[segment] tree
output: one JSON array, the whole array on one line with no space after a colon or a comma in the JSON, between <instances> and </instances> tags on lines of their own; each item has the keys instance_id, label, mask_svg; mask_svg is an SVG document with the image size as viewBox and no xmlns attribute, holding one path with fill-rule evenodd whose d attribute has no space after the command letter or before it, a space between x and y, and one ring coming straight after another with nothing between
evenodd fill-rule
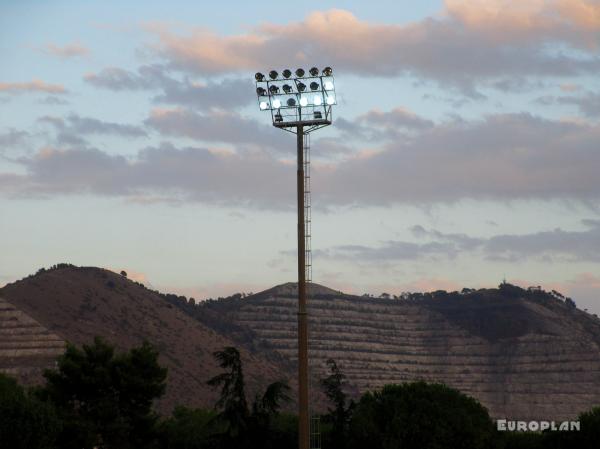
<instances>
[{"instance_id":1,"label":"tree","mask_svg":"<svg viewBox=\"0 0 600 449\"><path fill-rule=\"evenodd\" d=\"M544 434L544 448L553 449L573 448L582 449L594 449L598 447L598 441L600 441L600 407L593 407L590 411L580 414L578 418L580 425L580 431L565 431L561 432L553 431L546 431Z\"/></svg>"},{"instance_id":2,"label":"tree","mask_svg":"<svg viewBox=\"0 0 600 449\"><path fill-rule=\"evenodd\" d=\"M15 449L47 449L54 448L56 439L61 429L61 425L54 408L49 404L43 402L22 388L15 379L0 373L0 447Z\"/></svg>"},{"instance_id":3,"label":"tree","mask_svg":"<svg viewBox=\"0 0 600 449\"><path fill-rule=\"evenodd\" d=\"M496 432L493 424L485 408L474 399L442 384L428 384L424 382L418 382L399 385L387 385L380 391L366 393L362 396L353 413L350 425L350 448L358 448L383 449L400 447L404 449L426 448L430 449L455 448L485 449L494 447Z\"/></svg>"},{"instance_id":4,"label":"tree","mask_svg":"<svg viewBox=\"0 0 600 449\"><path fill-rule=\"evenodd\" d=\"M326 419L332 423L332 428L331 437L336 447L343 448L346 446L346 437L348 425L355 403L351 400L349 401L344 389L347 384L346 376L341 371L333 359L326 360L330 371L330 375L320 381L328 400L333 404L333 408L329 408L329 414Z\"/></svg>"},{"instance_id":5,"label":"tree","mask_svg":"<svg viewBox=\"0 0 600 449\"><path fill-rule=\"evenodd\" d=\"M227 429L224 433L225 445L238 448L247 447L260 447L264 448L275 447L274 441L278 441L278 433L272 431L274 419L278 417L281 404L290 400L289 394L289 387L286 382L278 381L270 384L263 395L257 395L252 405L252 411L250 412L246 398L242 363L239 351L233 347L227 347L221 351L217 351L213 354L225 372L214 377L207 382L211 386L221 388L220 396L214 407L221 410L216 417L225 423Z\"/></svg>"},{"instance_id":6,"label":"tree","mask_svg":"<svg viewBox=\"0 0 600 449\"><path fill-rule=\"evenodd\" d=\"M120 272L120 274L121 276L126 277L127 277L127 272L123 270Z\"/></svg>"},{"instance_id":7,"label":"tree","mask_svg":"<svg viewBox=\"0 0 600 449\"><path fill-rule=\"evenodd\" d=\"M208 385L221 388L220 396L215 406L222 410L218 415L228 426L228 433L231 438L236 438L245 431L247 424L249 413L245 393L245 386L243 374L241 358L238 350L233 347L227 347L221 351L217 351L213 354L219 363L220 367L227 371L214 377L208 381Z\"/></svg>"},{"instance_id":8,"label":"tree","mask_svg":"<svg viewBox=\"0 0 600 449\"><path fill-rule=\"evenodd\" d=\"M173 449L208 449L219 448L219 444L218 435L224 431L222 424L216 418L215 412L201 409L191 409L181 406L177 406L173 412L172 417L162 422L159 427L159 440L162 447Z\"/></svg>"},{"instance_id":9,"label":"tree","mask_svg":"<svg viewBox=\"0 0 600 449\"><path fill-rule=\"evenodd\" d=\"M123 354L115 354L114 347L97 336L92 345L85 345L80 349L69 343L64 355L58 359L58 370L47 370L44 375L47 381L46 387L40 391L40 395L56 405L64 424L64 428L59 439L60 448L90 448L96 446L107 448L131 448L144 446L154 438L153 429L157 416L152 410L153 401L164 393L167 370L158 364L158 352L147 342Z\"/></svg>"}]
</instances>

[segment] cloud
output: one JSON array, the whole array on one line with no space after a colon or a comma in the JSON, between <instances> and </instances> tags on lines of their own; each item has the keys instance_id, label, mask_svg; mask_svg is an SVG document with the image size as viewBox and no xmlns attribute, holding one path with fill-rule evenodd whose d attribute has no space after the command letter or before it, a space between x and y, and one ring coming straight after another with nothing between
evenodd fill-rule
<instances>
[{"instance_id":1,"label":"cloud","mask_svg":"<svg viewBox=\"0 0 600 449\"><path fill-rule=\"evenodd\" d=\"M572 104L578 107L581 113L587 117L592 118L596 118L600 117L600 93L587 92L580 96L565 96L559 97L555 100L561 104Z\"/></svg>"},{"instance_id":2,"label":"cloud","mask_svg":"<svg viewBox=\"0 0 600 449\"><path fill-rule=\"evenodd\" d=\"M372 149L349 142L353 148L340 147L335 159L325 163L314 159L312 169L312 186L321 207L350 206L387 206L395 204L419 204L451 203L465 199L481 200L562 199L594 203L600 198L600 179L596 174L600 161L597 144L600 139L600 125L547 120L527 114L497 114L476 121L452 120L399 137ZM203 142L224 142L232 145L237 156L218 159L220 163L213 166L214 176L227 176L231 172L253 179L252 174L239 164L247 163L245 154L272 154L268 157L250 158L251 164L263 178L255 185L240 181L227 186L218 200L225 202L242 197L266 204L274 197L263 184L265 179L270 189L287 188L291 181L280 177L283 162L275 160L286 154L293 158L294 141L292 136L234 113L215 110L204 113L179 108L163 109L157 108L144 123L166 137L188 138ZM57 131L57 139L51 147L82 149L89 147L81 137L94 132L121 133L125 136L139 131L116 124L88 120L72 115L66 118L44 117ZM150 177L143 185L160 196L163 185ZM204 197L196 195L194 184L184 198L196 200ZM332 147L331 141L324 140L324 148ZM25 162L26 167L35 167L34 161ZM220 183L216 183L214 193L217 198ZM91 165L76 170L88 169L94 171ZM188 184L177 185L184 190ZM319 143L315 141L315 152Z\"/></svg>"},{"instance_id":3,"label":"cloud","mask_svg":"<svg viewBox=\"0 0 600 449\"><path fill-rule=\"evenodd\" d=\"M207 142L224 142L245 145L258 145L283 151L293 147L294 143L286 134L269 126L259 123L255 120L245 118L236 113L228 111L214 110L207 113L200 113L184 108L155 108L151 113L149 118L145 120L145 124L166 136L185 137Z\"/></svg>"},{"instance_id":4,"label":"cloud","mask_svg":"<svg viewBox=\"0 0 600 449\"><path fill-rule=\"evenodd\" d=\"M430 120L423 118L403 107L398 107L388 111L382 111L378 109L373 109L351 121L342 118L336 119L336 127L353 136L361 139L370 141L387 140L395 140L399 138L404 138L410 133L423 130L434 127L434 122Z\"/></svg>"},{"instance_id":5,"label":"cloud","mask_svg":"<svg viewBox=\"0 0 600 449\"><path fill-rule=\"evenodd\" d=\"M34 80L29 82L0 82L0 92L4 92L13 94L31 92L43 92L58 95L67 93L67 90L62 85L46 83L40 80Z\"/></svg>"},{"instance_id":6,"label":"cloud","mask_svg":"<svg viewBox=\"0 0 600 449\"><path fill-rule=\"evenodd\" d=\"M451 121L439 124L412 137L389 142L378 152L348 159L342 163L324 168L313 167L314 190L319 191L321 201L328 204L387 205L395 203L409 203L416 204L457 201L461 199L491 199L495 200L563 198L590 201L600 198L600 181L595 170L600 164L600 154L597 150L597 143L600 138L600 125L548 120L523 113L490 115L475 121Z\"/></svg>"},{"instance_id":7,"label":"cloud","mask_svg":"<svg viewBox=\"0 0 600 449\"><path fill-rule=\"evenodd\" d=\"M504 262L516 262L534 258L547 261L562 259L580 262L600 262L600 255L597 250L600 246L600 222L596 220L587 220L583 222L589 228L582 231L566 231L558 228L550 231L543 231L527 234L501 234L486 238L473 237L459 233L444 233L438 230L428 230L418 224L410 229L417 240L428 240L424 242L404 241L386 241L377 246L349 245L341 245L313 252L316 257L345 260L358 260L379 263L397 262L427 259L453 259L462 254L473 254L482 255L489 260Z\"/></svg>"},{"instance_id":8,"label":"cloud","mask_svg":"<svg viewBox=\"0 0 600 449\"><path fill-rule=\"evenodd\" d=\"M115 135L123 137L144 137L148 135L145 130L139 126L115 123L88 117L83 117L72 113L64 119L58 117L48 116L41 117L38 121L52 125L58 132L59 142L65 143L80 144L84 143L79 136L94 135Z\"/></svg>"},{"instance_id":9,"label":"cloud","mask_svg":"<svg viewBox=\"0 0 600 449\"><path fill-rule=\"evenodd\" d=\"M452 243L438 242L418 243L402 241L388 241L377 247L373 247L360 245L341 245L326 249L313 251L314 257L318 259L323 258L330 259L353 260L367 261L375 263L385 263L391 261L417 260L418 259L443 257L454 258L458 253L457 248Z\"/></svg>"},{"instance_id":10,"label":"cloud","mask_svg":"<svg viewBox=\"0 0 600 449\"><path fill-rule=\"evenodd\" d=\"M210 80L205 82L193 81L186 77L178 79L170 75L165 67L158 65L148 65L141 67L135 72L113 67L104 69L100 72L87 74L84 78L87 82L97 87L116 91L133 90L158 90L162 92L153 97L152 102L160 104L174 104L202 110L217 108L230 110L246 106L251 102L255 101L254 84L248 79L228 78L217 81Z\"/></svg>"},{"instance_id":11,"label":"cloud","mask_svg":"<svg viewBox=\"0 0 600 449\"><path fill-rule=\"evenodd\" d=\"M198 201L216 204L254 205L260 207L283 209L290 208L295 204L294 183L290 181L295 175L295 169L272 158L263 152L227 153L192 147L178 148L166 143L156 147L148 147L138 152L137 157L130 159L117 155L111 155L94 148L64 149L44 148L32 157L22 157L19 161L26 170L26 175L0 174L0 190L6 195L25 197L45 197L58 194L90 194L120 196L133 199L147 197L158 192L164 200Z\"/></svg>"},{"instance_id":12,"label":"cloud","mask_svg":"<svg viewBox=\"0 0 600 449\"><path fill-rule=\"evenodd\" d=\"M529 257L545 258L549 260L557 258L565 258L572 261L600 262L600 255L597 250L600 246L600 224L594 223L589 229L582 231L565 231L559 228L552 230L523 235L497 235L484 242L483 250L489 259L503 261L517 261Z\"/></svg>"},{"instance_id":13,"label":"cloud","mask_svg":"<svg viewBox=\"0 0 600 449\"><path fill-rule=\"evenodd\" d=\"M89 49L77 43L68 44L64 46L58 46L52 43L44 46L39 49L41 51L49 55L58 57L62 59L68 59L78 57L86 56L90 53Z\"/></svg>"},{"instance_id":14,"label":"cloud","mask_svg":"<svg viewBox=\"0 0 600 449\"><path fill-rule=\"evenodd\" d=\"M236 79L226 79L219 82L210 81L206 83L197 83L186 80L182 82L178 82L174 80L162 86L164 92L156 97L152 100L157 103L176 104L201 109L217 108L224 109L236 109L247 105L255 101L254 88L254 84L248 80Z\"/></svg>"},{"instance_id":15,"label":"cloud","mask_svg":"<svg viewBox=\"0 0 600 449\"><path fill-rule=\"evenodd\" d=\"M24 145L31 135L28 132L14 129L15 128L11 128L6 132L0 134L0 151L6 148L18 147Z\"/></svg>"},{"instance_id":16,"label":"cloud","mask_svg":"<svg viewBox=\"0 0 600 449\"><path fill-rule=\"evenodd\" d=\"M39 100L38 99L38 104L50 105L54 106L67 105L70 103L65 100L56 96L51 95Z\"/></svg>"},{"instance_id":17,"label":"cloud","mask_svg":"<svg viewBox=\"0 0 600 449\"><path fill-rule=\"evenodd\" d=\"M89 73L84 76L85 81L97 87L103 88L115 91L130 90L141 90L150 89L158 87L165 78L164 71L160 66L152 65L147 66L142 66L137 73L116 67L109 67L104 69L97 73Z\"/></svg>"},{"instance_id":18,"label":"cloud","mask_svg":"<svg viewBox=\"0 0 600 449\"><path fill-rule=\"evenodd\" d=\"M600 63L596 51L599 27L595 19L600 11L600 4L578 0L521 2L517 5L507 0L448 0L441 15L402 25L377 24L361 20L348 11L336 9L311 13L302 21L281 25L266 23L245 34L222 36L204 28L194 29L188 36L179 36L160 24L146 27L159 38L155 50L173 68L203 75L212 75L242 71L266 70L271 67L302 66L309 62L318 66L330 65L342 72L371 76L393 76L407 74L457 88L470 96L481 97L475 86L481 83L540 75L557 76L572 76L584 73L597 73ZM548 44L559 44L555 48L577 49L581 56L576 56L569 51L555 52L548 51Z\"/></svg>"}]
</instances>

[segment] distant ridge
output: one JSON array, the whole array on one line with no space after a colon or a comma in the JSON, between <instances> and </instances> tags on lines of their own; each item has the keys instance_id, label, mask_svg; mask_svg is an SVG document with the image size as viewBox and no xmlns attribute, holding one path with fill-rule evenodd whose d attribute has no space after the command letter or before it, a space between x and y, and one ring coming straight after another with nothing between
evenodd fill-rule
<instances>
[{"instance_id":1,"label":"distant ridge","mask_svg":"<svg viewBox=\"0 0 600 449\"><path fill-rule=\"evenodd\" d=\"M560 420L574 418L580 413L600 404L600 319L576 308L573 301L555 292L545 292L538 288L526 290L503 282L498 288L450 292L440 291L381 298L353 296L316 284L310 286L309 313L310 356L314 390L326 372L326 359L333 358L348 376L351 394L356 395L388 384L419 380L442 382L478 399L495 418ZM195 303L182 296L156 292L115 273L99 268L61 265L0 288L0 335L13 335L16 322L29 322L34 335L47 335L49 353L31 363L24 358L10 358L16 348L27 349L25 342L8 341L0 353L0 367L27 374L28 367L52 364L52 354L59 354L64 340L82 344L99 335L123 348L139 344L145 339L156 345L161 352L161 362L169 368L168 389L165 398L158 404L161 412L170 413L174 404L211 407L217 394L206 386L206 380L219 372L212 355L214 351L233 345L241 349L250 394L272 380L290 378L293 392L296 360L297 288L296 283L285 283L249 296L238 293L229 297ZM324 409L323 397L317 393L316 406ZM32 374L26 381L37 381Z\"/></svg>"},{"instance_id":2,"label":"distant ridge","mask_svg":"<svg viewBox=\"0 0 600 449\"><path fill-rule=\"evenodd\" d=\"M62 338L51 332L27 314L19 310L11 304L0 298L0 372L14 376L21 382L28 383L33 383L41 381L44 369L54 367L56 358L64 352L65 342Z\"/></svg>"},{"instance_id":3,"label":"distant ridge","mask_svg":"<svg viewBox=\"0 0 600 449\"><path fill-rule=\"evenodd\" d=\"M90 343L94 336L101 336L122 349L138 345L147 340L159 349L161 363L168 367L168 388L165 396L158 404L161 412L170 413L175 404L211 407L218 394L206 385L206 381L220 371L211 353L227 346L239 345L227 336L214 331L170 303L162 296L118 274L101 268L60 265L53 269L41 270L37 274L0 288L0 295L15 309L32 317L62 339L78 344ZM241 347L249 390L253 391L276 379L292 377L293 373L260 354ZM9 358L0 351L0 365L8 363ZM7 322L0 321L0 333L7 333ZM26 369L27 364L12 367L18 370Z\"/></svg>"},{"instance_id":4,"label":"distant ridge","mask_svg":"<svg viewBox=\"0 0 600 449\"><path fill-rule=\"evenodd\" d=\"M297 297L298 293L298 284L295 282L286 282L288 283L281 284L250 296L250 298L254 297L277 296L284 297L288 296L293 297ZM311 295L338 295L336 296L345 295L341 291L335 290L319 284L313 283L308 284L309 291Z\"/></svg>"},{"instance_id":5,"label":"distant ridge","mask_svg":"<svg viewBox=\"0 0 600 449\"><path fill-rule=\"evenodd\" d=\"M326 374L326 360L333 357L340 365L357 393L381 387L385 384L419 380L446 383L478 399L488 408L492 416L519 419L567 419L600 404L600 319L575 308L573 301L539 290L526 290L504 283L499 288L453 292L440 291L424 294L412 294L400 300L347 295L316 285L309 301L310 358L315 379ZM296 284L287 283L244 298L231 298L201 303L193 311L204 322L222 329L235 329L238 336L247 336L295 362L296 358L297 303L294 299Z\"/></svg>"}]
</instances>

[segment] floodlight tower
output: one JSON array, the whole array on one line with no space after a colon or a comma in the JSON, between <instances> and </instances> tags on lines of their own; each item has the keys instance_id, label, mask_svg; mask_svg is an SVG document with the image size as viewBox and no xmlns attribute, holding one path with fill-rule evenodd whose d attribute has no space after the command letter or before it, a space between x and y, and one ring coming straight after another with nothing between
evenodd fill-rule
<instances>
[{"instance_id":1,"label":"floodlight tower","mask_svg":"<svg viewBox=\"0 0 600 449\"><path fill-rule=\"evenodd\" d=\"M326 67L321 71L313 66L307 73L300 67L293 73L288 69L283 70L281 75L273 69L266 76L261 73L255 75L257 96L260 110L269 111L271 115L273 126L297 135L297 202L298 220L297 224L298 254L298 386L299 408L299 449L309 449L310 437L308 375L308 334L307 311L307 277L310 282L310 264L306 264L307 255L310 258L310 233L306 235L306 228L310 223L310 198L309 179L304 170L309 158L304 159L305 141L311 132L332 124L332 106L336 104L335 87L331 67Z\"/></svg>"}]
</instances>

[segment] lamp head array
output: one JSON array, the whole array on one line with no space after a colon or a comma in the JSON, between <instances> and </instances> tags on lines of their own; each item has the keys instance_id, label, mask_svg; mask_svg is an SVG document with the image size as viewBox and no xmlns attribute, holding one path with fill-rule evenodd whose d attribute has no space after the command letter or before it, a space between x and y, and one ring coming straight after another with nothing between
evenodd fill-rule
<instances>
[{"instance_id":1,"label":"lamp head array","mask_svg":"<svg viewBox=\"0 0 600 449\"><path fill-rule=\"evenodd\" d=\"M268 77L259 72L255 74L256 90L259 102L259 109L272 111L280 122L282 115L294 116L298 119L303 119L308 116L318 118L331 116L331 106L336 104L335 88L332 68L328 66L320 70L316 67L309 68L308 73L303 69L298 67L293 73L290 69L281 70L281 74L275 70L268 71ZM282 110L288 111L282 114Z\"/></svg>"}]
</instances>

